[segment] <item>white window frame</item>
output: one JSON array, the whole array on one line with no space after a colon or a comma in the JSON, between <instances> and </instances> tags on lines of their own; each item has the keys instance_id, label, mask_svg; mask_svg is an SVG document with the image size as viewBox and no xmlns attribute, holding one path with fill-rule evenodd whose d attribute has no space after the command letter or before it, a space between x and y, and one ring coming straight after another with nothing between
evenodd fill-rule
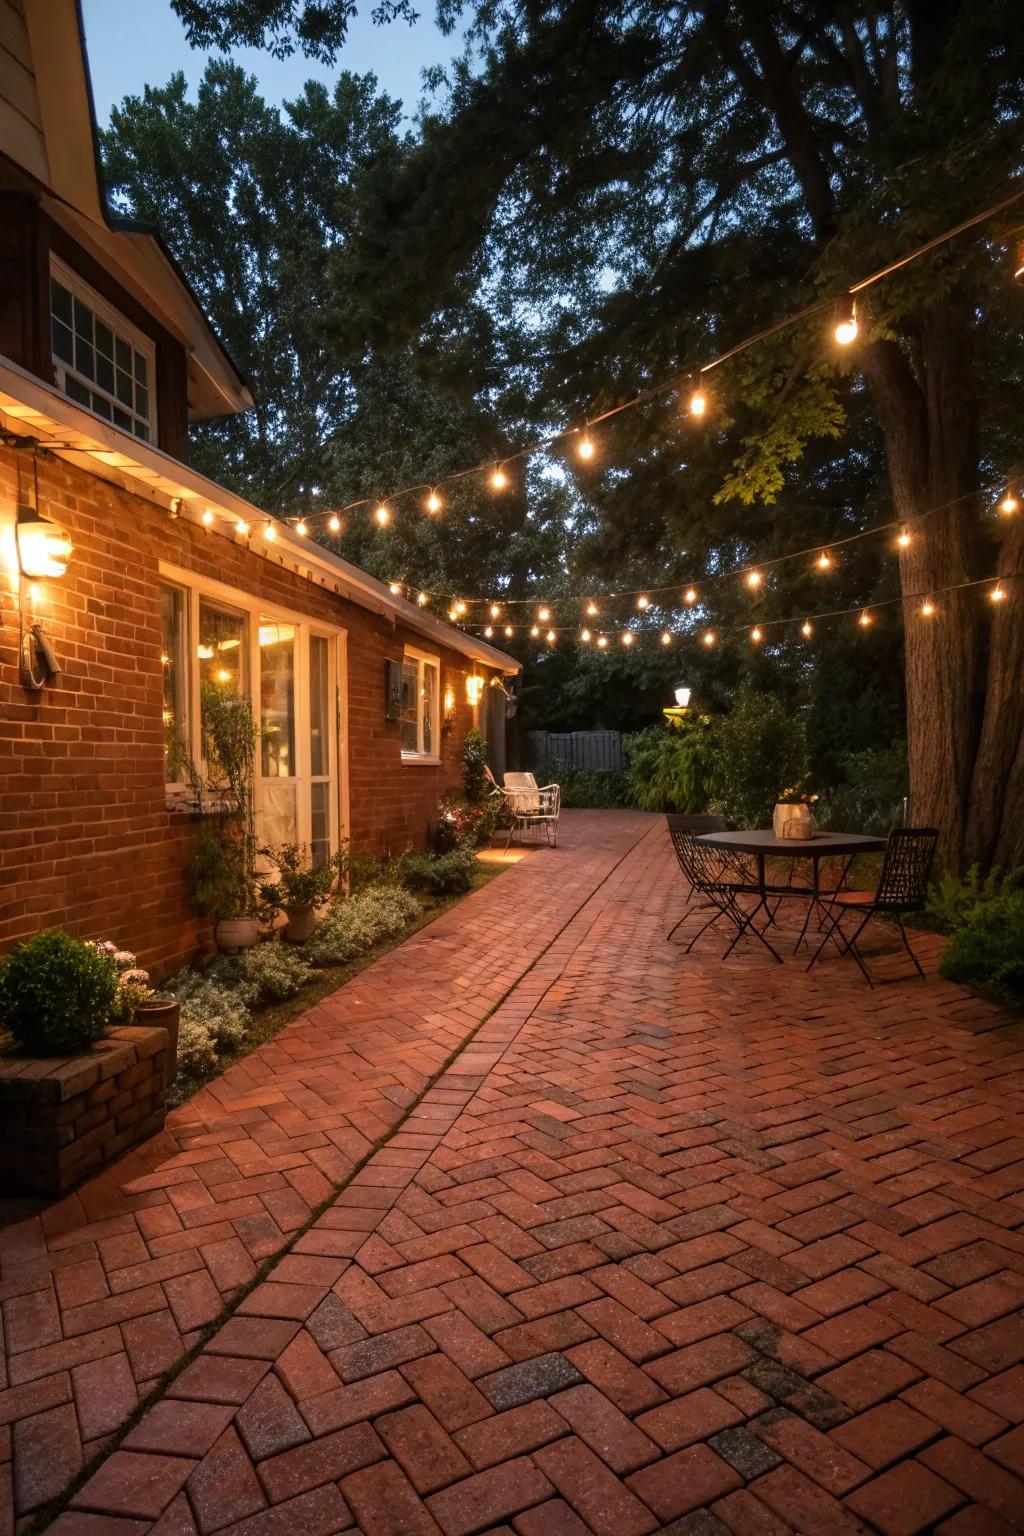
<instances>
[{"instance_id":1,"label":"white window frame","mask_svg":"<svg viewBox=\"0 0 1024 1536\"><path fill-rule=\"evenodd\" d=\"M441 677L440 656L406 645L404 649L403 662L415 661L417 665L417 748L414 752L402 749L402 763L440 765ZM434 694L433 713L431 737L435 745L430 753L423 751L424 725L425 711L423 707L423 670L428 665L435 669L437 676L437 686Z\"/></svg>"},{"instance_id":2,"label":"white window frame","mask_svg":"<svg viewBox=\"0 0 1024 1536\"><path fill-rule=\"evenodd\" d=\"M309 637L315 635L331 640L330 661L333 675L329 679L329 777L334 783L334 792L330 797L330 850L336 853L348 836L347 701L347 631L267 602L241 590L160 562L159 582L185 591L185 643L189 660L185 705L188 744L194 753L200 738L199 660L196 652L201 598L245 614L247 620L248 642L247 689L258 727L260 663L259 620L291 625L295 633L295 695L296 773L288 778L263 779L257 752L255 801L258 826L264 809L264 784L295 784L297 841L309 845L312 840L312 780L309 655ZM166 785L169 804L180 798L186 786Z\"/></svg>"},{"instance_id":3,"label":"white window frame","mask_svg":"<svg viewBox=\"0 0 1024 1536\"><path fill-rule=\"evenodd\" d=\"M135 326L58 257L50 254L50 275L93 311L95 316L145 357L147 366L149 410L147 422L149 438L140 437L67 393L66 380L68 373L84 388L102 395L112 406L137 420L144 420L133 405L129 411L122 402L95 381L86 378L64 359L58 357L53 348L53 317L52 298L48 291L48 313L50 328L51 359L58 388L84 410L135 440L158 446L156 347L154 341Z\"/></svg>"}]
</instances>

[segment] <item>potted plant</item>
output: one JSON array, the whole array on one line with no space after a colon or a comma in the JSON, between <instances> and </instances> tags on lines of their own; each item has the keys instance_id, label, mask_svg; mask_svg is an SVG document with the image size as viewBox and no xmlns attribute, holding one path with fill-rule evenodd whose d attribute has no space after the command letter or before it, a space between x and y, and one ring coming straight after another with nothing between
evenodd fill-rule
<instances>
[{"instance_id":1,"label":"potted plant","mask_svg":"<svg viewBox=\"0 0 1024 1536\"><path fill-rule=\"evenodd\" d=\"M249 699L212 684L205 684L201 695L201 727L207 786L216 803L218 812L200 827L191 867L193 903L199 914L216 919L215 937L221 949L236 950L250 948L257 942L259 931L255 819L255 759L257 732Z\"/></svg>"},{"instance_id":2,"label":"potted plant","mask_svg":"<svg viewBox=\"0 0 1024 1536\"><path fill-rule=\"evenodd\" d=\"M272 862L276 870L276 878L262 880L259 893L269 913L285 912L288 918L285 936L290 942L301 943L311 937L316 925L318 909L329 896L345 864L344 853L334 853L325 864L314 867L308 847L297 843L287 843L276 849L264 848L259 852Z\"/></svg>"}]
</instances>

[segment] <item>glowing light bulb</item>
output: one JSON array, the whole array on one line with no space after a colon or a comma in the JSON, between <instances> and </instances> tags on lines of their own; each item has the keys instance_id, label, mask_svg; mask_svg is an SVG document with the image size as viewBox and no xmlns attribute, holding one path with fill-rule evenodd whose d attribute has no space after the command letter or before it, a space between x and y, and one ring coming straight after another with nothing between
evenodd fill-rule
<instances>
[{"instance_id":1,"label":"glowing light bulb","mask_svg":"<svg viewBox=\"0 0 1024 1536\"><path fill-rule=\"evenodd\" d=\"M491 488L497 491L505 489L508 483L507 475L500 465L496 465L490 479Z\"/></svg>"},{"instance_id":2,"label":"glowing light bulb","mask_svg":"<svg viewBox=\"0 0 1024 1536\"><path fill-rule=\"evenodd\" d=\"M267 523L262 530L263 536L268 542L272 542L276 539L277 535L275 526L271 523Z\"/></svg>"},{"instance_id":3,"label":"glowing light bulb","mask_svg":"<svg viewBox=\"0 0 1024 1536\"><path fill-rule=\"evenodd\" d=\"M249 532L249 524L240 518L236 521L235 528L236 533L245 537Z\"/></svg>"},{"instance_id":4,"label":"glowing light bulb","mask_svg":"<svg viewBox=\"0 0 1024 1536\"><path fill-rule=\"evenodd\" d=\"M858 332L858 325L855 302L851 300L842 305L833 333L836 343L842 346L849 346L856 340Z\"/></svg>"},{"instance_id":5,"label":"glowing light bulb","mask_svg":"<svg viewBox=\"0 0 1024 1536\"><path fill-rule=\"evenodd\" d=\"M897 543L899 547L905 548L909 546L911 542L911 534L907 529L903 529L898 536Z\"/></svg>"},{"instance_id":6,"label":"glowing light bulb","mask_svg":"<svg viewBox=\"0 0 1024 1536\"><path fill-rule=\"evenodd\" d=\"M759 571L753 570L746 575L746 584L752 589L756 589L760 587L763 579Z\"/></svg>"},{"instance_id":7,"label":"glowing light bulb","mask_svg":"<svg viewBox=\"0 0 1024 1536\"><path fill-rule=\"evenodd\" d=\"M423 607L427 605L428 601L428 595L422 591L418 593L416 601L418 606Z\"/></svg>"},{"instance_id":8,"label":"glowing light bulb","mask_svg":"<svg viewBox=\"0 0 1024 1536\"><path fill-rule=\"evenodd\" d=\"M442 501L436 490L432 490L426 499L425 506L428 513L435 514L441 510L443 505Z\"/></svg>"},{"instance_id":9,"label":"glowing light bulb","mask_svg":"<svg viewBox=\"0 0 1024 1536\"><path fill-rule=\"evenodd\" d=\"M295 530L298 536L303 537L307 536L308 532L308 527L304 521L300 520L296 525L296 529Z\"/></svg>"},{"instance_id":10,"label":"glowing light bulb","mask_svg":"<svg viewBox=\"0 0 1024 1536\"><path fill-rule=\"evenodd\" d=\"M456 613L460 616L464 615L467 610L467 606L465 600L456 600L454 606Z\"/></svg>"},{"instance_id":11,"label":"glowing light bulb","mask_svg":"<svg viewBox=\"0 0 1024 1536\"><path fill-rule=\"evenodd\" d=\"M997 583L995 587L989 593L990 600L997 603L1004 601L1006 595L1000 584Z\"/></svg>"},{"instance_id":12,"label":"glowing light bulb","mask_svg":"<svg viewBox=\"0 0 1024 1536\"><path fill-rule=\"evenodd\" d=\"M1011 489L1007 489L1004 495L998 504L999 509L1003 514L1011 515L1017 511L1019 506L1019 502L1017 497Z\"/></svg>"},{"instance_id":13,"label":"glowing light bulb","mask_svg":"<svg viewBox=\"0 0 1024 1536\"><path fill-rule=\"evenodd\" d=\"M702 389L698 386L694 390L690 396L689 405L690 414L699 418L705 416L707 409L707 398Z\"/></svg>"},{"instance_id":14,"label":"glowing light bulb","mask_svg":"<svg viewBox=\"0 0 1024 1536\"><path fill-rule=\"evenodd\" d=\"M549 644L554 644L557 637L555 632L553 629L549 629L546 636L546 639Z\"/></svg>"},{"instance_id":15,"label":"glowing light bulb","mask_svg":"<svg viewBox=\"0 0 1024 1536\"><path fill-rule=\"evenodd\" d=\"M582 459L589 460L594 456L594 444L588 435L584 435L577 447L578 456Z\"/></svg>"},{"instance_id":16,"label":"glowing light bulb","mask_svg":"<svg viewBox=\"0 0 1024 1536\"><path fill-rule=\"evenodd\" d=\"M859 615L858 623L861 627L868 628L873 622L872 615L866 610Z\"/></svg>"},{"instance_id":17,"label":"glowing light bulb","mask_svg":"<svg viewBox=\"0 0 1024 1536\"><path fill-rule=\"evenodd\" d=\"M216 676L217 681L222 684L225 684L231 681L232 674L226 669L222 668L217 671Z\"/></svg>"},{"instance_id":18,"label":"glowing light bulb","mask_svg":"<svg viewBox=\"0 0 1024 1536\"><path fill-rule=\"evenodd\" d=\"M585 628L581 630L580 638L583 643L589 643L591 639L591 633L589 629Z\"/></svg>"},{"instance_id":19,"label":"glowing light bulb","mask_svg":"<svg viewBox=\"0 0 1024 1536\"><path fill-rule=\"evenodd\" d=\"M494 631L492 625L487 625L484 629L483 633L486 638L492 638Z\"/></svg>"},{"instance_id":20,"label":"glowing light bulb","mask_svg":"<svg viewBox=\"0 0 1024 1536\"><path fill-rule=\"evenodd\" d=\"M505 626L504 630L504 634L506 638L512 638L514 633L513 626L509 624Z\"/></svg>"},{"instance_id":21,"label":"glowing light bulb","mask_svg":"<svg viewBox=\"0 0 1024 1536\"><path fill-rule=\"evenodd\" d=\"M212 510L208 508L204 510L201 521L205 526L210 527L214 522L215 516Z\"/></svg>"},{"instance_id":22,"label":"glowing light bulb","mask_svg":"<svg viewBox=\"0 0 1024 1536\"><path fill-rule=\"evenodd\" d=\"M921 604L920 611L923 617L930 617L934 616L936 609L931 599L927 599Z\"/></svg>"},{"instance_id":23,"label":"glowing light bulb","mask_svg":"<svg viewBox=\"0 0 1024 1536\"><path fill-rule=\"evenodd\" d=\"M328 524L330 531L336 533L340 531L341 527L341 521L337 514L332 514Z\"/></svg>"},{"instance_id":24,"label":"glowing light bulb","mask_svg":"<svg viewBox=\"0 0 1024 1536\"><path fill-rule=\"evenodd\" d=\"M402 589L400 584L396 582L391 582L389 585L390 592L394 595L400 594Z\"/></svg>"},{"instance_id":25,"label":"glowing light bulb","mask_svg":"<svg viewBox=\"0 0 1024 1536\"><path fill-rule=\"evenodd\" d=\"M636 606L640 611L644 611L648 609L650 605L650 600L646 595L642 594L637 598Z\"/></svg>"},{"instance_id":26,"label":"glowing light bulb","mask_svg":"<svg viewBox=\"0 0 1024 1536\"><path fill-rule=\"evenodd\" d=\"M696 602L697 598L697 592L693 587L689 587L684 594L684 601L688 604L692 604Z\"/></svg>"},{"instance_id":27,"label":"glowing light bulb","mask_svg":"<svg viewBox=\"0 0 1024 1536\"><path fill-rule=\"evenodd\" d=\"M822 571L829 571L832 567L832 560L827 551L822 551L816 563L818 569Z\"/></svg>"},{"instance_id":28,"label":"glowing light bulb","mask_svg":"<svg viewBox=\"0 0 1024 1536\"><path fill-rule=\"evenodd\" d=\"M805 621L801 628L801 632L805 638L809 638L813 632L813 628L809 621Z\"/></svg>"},{"instance_id":29,"label":"glowing light bulb","mask_svg":"<svg viewBox=\"0 0 1024 1536\"><path fill-rule=\"evenodd\" d=\"M599 611L598 607L594 601L589 601L586 607L586 614L590 617L596 617L599 615Z\"/></svg>"},{"instance_id":30,"label":"glowing light bulb","mask_svg":"<svg viewBox=\"0 0 1024 1536\"><path fill-rule=\"evenodd\" d=\"M673 638L672 634L668 631L663 631L661 634L660 639L663 646L667 646L672 644Z\"/></svg>"},{"instance_id":31,"label":"glowing light bulb","mask_svg":"<svg viewBox=\"0 0 1024 1536\"><path fill-rule=\"evenodd\" d=\"M534 624L530 630L530 635L534 638L538 638L540 634L540 629L538 625Z\"/></svg>"},{"instance_id":32,"label":"glowing light bulb","mask_svg":"<svg viewBox=\"0 0 1024 1536\"><path fill-rule=\"evenodd\" d=\"M537 618L540 623L547 623L550 619L550 611L546 606L542 606L538 611Z\"/></svg>"},{"instance_id":33,"label":"glowing light bulb","mask_svg":"<svg viewBox=\"0 0 1024 1536\"><path fill-rule=\"evenodd\" d=\"M753 643L759 643L764 638L761 629L756 626L751 630L750 637Z\"/></svg>"},{"instance_id":34,"label":"glowing light bulb","mask_svg":"<svg viewBox=\"0 0 1024 1536\"><path fill-rule=\"evenodd\" d=\"M391 515L390 510L385 504L381 503L376 508L374 514L375 519L378 525L382 527L386 526L390 521Z\"/></svg>"},{"instance_id":35,"label":"glowing light bulb","mask_svg":"<svg viewBox=\"0 0 1024 1536\"><path fill-rule=\"evenodd\" d=\"M714 646L716 638L714 632L709 630L705 632L702 638L704 644L709 647Z\"/></svg>"},{"instance_id":36,"label":"glowing light bulb","mask_svg":"<svg viewBox=\"0 0 1024 1536\"><path fill-rule=\"evenodd\" d=\"M501 606L494 602L490 607L490 615L492 619L496 619L500 616L501 610Z\"/></svg>"},{"instance_id":37,"label":"glowing light bulb","mask_svg":"<svg viewBox=\"0 0 1024 1536\"><path fill-rule=\"evenodd\" d=\"M163 654L160 659L162 665L166 667L170 665L170 655Z\"/></svg>"},{"instance_id":38,"label":"glowing light bulb","mask_svg":"<svg viewBox=\"0 0 1024 1536\"><path fill-rule=\"evenodd\" d=\"M608 642L606 637L602 635L598 637L597 643L597 647L602 650L607 648Z\"/></svg>"},{"instance_id":39,"label":"glowing light bulb","mask_svg":"<svg viewBox=\"0 0 1024 1536\"><path fill-rule=\"evenodd\" d=\"M634 637L631 631L626 631L622 637L622 644L627 647L631 647L634 642Z\"/></svg>"}]
</instances>

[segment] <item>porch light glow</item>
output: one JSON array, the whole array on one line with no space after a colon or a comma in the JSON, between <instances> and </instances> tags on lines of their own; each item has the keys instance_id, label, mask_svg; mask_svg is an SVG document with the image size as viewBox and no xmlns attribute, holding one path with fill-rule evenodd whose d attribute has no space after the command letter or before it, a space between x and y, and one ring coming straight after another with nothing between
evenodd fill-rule
<instances>
[{"instance_id":1,"label":"porch light glow","mask_svg":"<svg viewBox=\"0 0 1024 1536\"><path fill-rule=\"evenodd\" d=\"M824 572L832 569L832 560L827 551L822 551L816 563L818 569Z\"/></svg>"},{"instance_id":2,"label":"porch light glow","mask_svg":"<svg viewBox=\"0 0 1024 1536\"><path fill-rule=\"evenodd\" d=\"M501 610L501 606L494 602L490 607L490 615L492 619L496 619L500 616Z\"/></svg>"},{"instance_id":3,"label":"porch light glow","mask_svg":"<svg viewBox=\"0 0 1024 1536\"><path fill-rule=\"evenodd\" d=\"M684 685L675 688L675 698L677 706L684 709L688 707L691 695L691 689Z\"/></svg>"},{"instance_id":4,"label":"porch light glow","mask_svg":"<svg viewBox=\"0 0 1024 1536\"><path fill-rule=\"evenodd\" d=\"M459 616L455 608L451 608L448 612L448 616L449 622L455 623Z\"/></svg>"},{"instance_id":5,"label":"porch light glow","mask_svg":"<svg viewBox=\"0 0 1024 1536\"><path fill-rule=\"evenodd\" d=\"M468 609L465 601L460 599L455 601L454 606L456 613L460 616L464 615Z\"/></svg>"},{"instance_id":6,"label":"porch light glow","mask_svg":"<svg viewBox=\"0 0 1024 1536\"><path fill-rule=\"evenodd\" d=\"M484 678L474 673L466 677L466 694L468 703L474 708L478 705L484 685Z\"/></svg>"},{"instance_id":7,"label":"porch light glow","mask_svg":"<svg viewBox=\"0 0 1024 1536\"><path fill-rule=\"evenodd\" d=\"M66 532L53 522L28 508L19 508L16 528L16 536L18 560L21 573L30 579L59 578L64 576L72 551L72 545Z\"/></svg>"},{"instance_id":8,"label":"porch light glow","mask_svg":"<svg viewBox=\"0 0 1024 1536\"><path fill-rule=\"evenodd\" d=\"M454 690L449 684L445 690L443 704L444 716L447 721L453 720L455 715L456 703Z\"/></svg>"}]
</instances>

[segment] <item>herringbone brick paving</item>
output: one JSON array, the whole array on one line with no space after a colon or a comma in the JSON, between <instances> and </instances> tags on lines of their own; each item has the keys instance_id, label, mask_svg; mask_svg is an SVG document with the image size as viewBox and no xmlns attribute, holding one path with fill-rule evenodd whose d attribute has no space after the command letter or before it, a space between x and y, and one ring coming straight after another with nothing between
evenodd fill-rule
<instances>
[{"instance_id":1,"label":"herringbone brick paving","mask_svg":"<svg viewBox=\"0 0 1024 1536\"><path fill-rule=\"evenodd\" d=\"M364 1533L368 1536L696 1533L999 1533L1024 1528L1024 1160L1021 1023L941 982L908 977L904 961L872 958L885 983L871 992L850 963L832 960L808 978L797 961L778 968L748 943L722 964L723 940L709 935L688 958L680 949L699 912L666 944L684 897L663 827L649 820L647 834L590 889L594 892L406 1120L102 1465L51 1528L64 1536L103 1532ZM577 820L575 848L536 857L572 883L588 837L619 822L613 814ZM513 906L531 893L505 876L491 888Z\"/></svg>"},{"instance_id":2,"label":"herringbone brick paving","mask_svg":"<svg viewBox=\"0 0 1024 1536\"><path fill-rule=\"evenodd\" d=\"M564 864L531 857L421 931L209 1085L169 1118L165 1133L38 1217L0 1229L0 1301L4 1315L0 1356L0 1536L61 1489L124 1423L163 1372L174 1365L266 1259L280 1252L311 1214L396 1123L449 1057L530 966L621 857L647 832L651 819L635 813L624 818L581 817L568 832L573 879L566 882Z\"/></svg>"}]
</instances>

